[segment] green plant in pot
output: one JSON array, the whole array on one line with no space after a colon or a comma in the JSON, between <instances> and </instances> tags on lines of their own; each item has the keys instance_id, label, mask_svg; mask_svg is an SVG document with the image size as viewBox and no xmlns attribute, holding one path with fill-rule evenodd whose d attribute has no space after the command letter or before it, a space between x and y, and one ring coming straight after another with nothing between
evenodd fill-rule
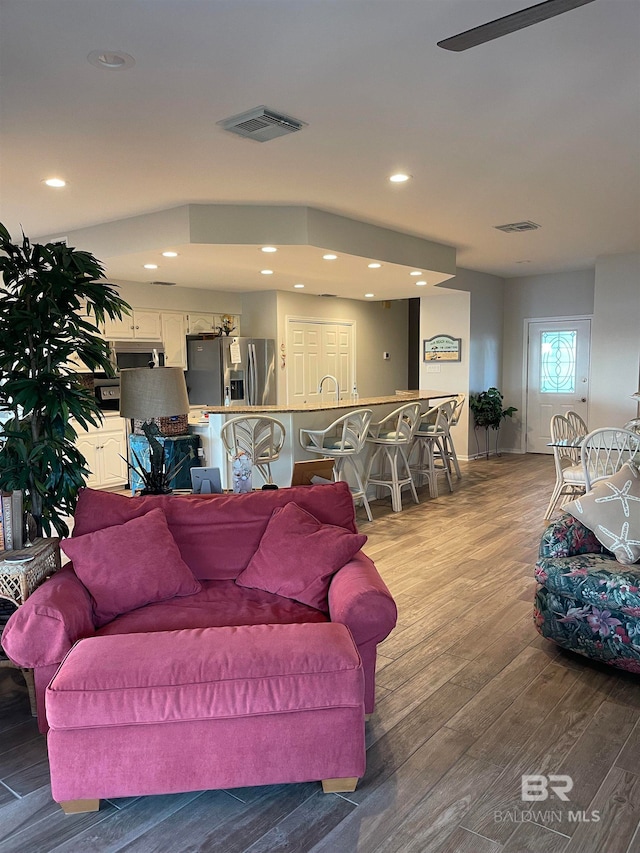
<instances>
[{"instance_id":1,"label":"green plant in pot","mask_svg":"<svg viewBox=\"0 0 640 853\"><path fill-rule=\"evenodd\" d=\"M478 453L481 453L477 433L477 428L485 428L486 432L485 451L487 458L489 454L489 429L496 430L496 455L498 455L498 433L503 420L508 417L512 417L518 408L511 406L504 409L503 404L504 397L496 387L490 387L488 390L469 395L469 405L474 417L474 424L476 431L476 439L478 446Z\"/></svg>"},{"instance_id":2,"label":"green plant in pot","mask_svg":"<svg viewBox=\"0 0 640 853\"><path fill-rule=\"evenodd\" d=\"M33 519L36 535L56 533L63 536L69 534L65 518L73 514L79 490L84 486L88 472L86 460L76 446L77 433L73 421L81 427L100 424L102 415L92 390L69 362L79 358L89 371L98 371L113 375L108 344L100 335L99 327L107 317L115 319L129 312L129 306L104 279L103 267L93 255L58 242L45 244L31 243L23 233L21 242L13 243L7 229L0 223L0 273L4 282L0 292L0 410L3 416L0 431L0 489L23 491L24 509Z\"/></svg>"}]
</instances>

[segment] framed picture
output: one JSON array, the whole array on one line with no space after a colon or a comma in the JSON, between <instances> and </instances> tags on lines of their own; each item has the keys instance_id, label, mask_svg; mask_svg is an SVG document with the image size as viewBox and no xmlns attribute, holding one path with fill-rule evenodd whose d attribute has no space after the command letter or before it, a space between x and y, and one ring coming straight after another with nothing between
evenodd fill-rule
<instances>
[{"instance_id":1,"label":"framed picture","mask_svg":"<svg viewBox=\"0 0 640 853\"><path fill-rule=\"evenodd\" d=\"M440 334L423 340L423 359L425 362L434 361L461 361L461 338L455 338L446 334Z\"/></svg>"}]
</instances>

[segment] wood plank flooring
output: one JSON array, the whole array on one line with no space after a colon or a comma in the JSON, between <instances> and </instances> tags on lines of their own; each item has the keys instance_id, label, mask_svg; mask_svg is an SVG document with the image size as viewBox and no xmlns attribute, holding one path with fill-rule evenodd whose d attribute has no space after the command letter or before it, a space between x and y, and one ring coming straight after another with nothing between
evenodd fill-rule
<instances>
[{"instance_id":1,"label":"wood plank flooring","mask_svg":"<svg viewBox=\"0 0 640 853\"><path fill-rule=\"evenodd\" d=\"M495 853L640 853L640 679L562 651L538 636L532 624L533 568L554 476L552 457L529 455L484 459L462 465L464 478L433 501L423 488L417 507L406 496L403 513L392 514L388 500L373 504L375 522L369 525L362 514L361 531L370 536L365 551L373 558L399 605L399 626L379 649L377 710L367 725L367 771L354 794L324 794L316 783L104 801L99 813L65 816L50 797L45 743L29 713L28 696L19 672L0 668L0 851L27 853L197 853ZM523 803L519 797L522 773L570 774L574 782L570 802ZM589 818L596 809L600 820L569 820L569 810Z\"/></svg>"}]
</instances>

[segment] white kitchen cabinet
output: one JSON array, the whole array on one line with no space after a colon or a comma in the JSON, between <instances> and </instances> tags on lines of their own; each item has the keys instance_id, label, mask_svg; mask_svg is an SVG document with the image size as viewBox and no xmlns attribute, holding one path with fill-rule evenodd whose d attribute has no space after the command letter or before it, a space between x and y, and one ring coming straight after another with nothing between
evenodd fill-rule
<instances>
[{"instance_id":1,"label":"white kitchen cabinet","mask_svg":"<svg viewBox=\"0 0 640 853\"><path fill-rule=\"evenodd\" d=\"M105 322L104 335L107 340L162 340L161 329L161 319L159 311L140 309L134 309L130 315L123 315L121 320L106 318Z\"/></svg>"},{"instance_id":2,"label":"white kitchen cabinet","mask_svg":"<svg viewBox=\"0 0 640 853\"><path fill-rule=\"evenodd\" d=\"M116 416L106 417L101 427L90 426L86 431L76 427L78 434L76 445L87 461L87 466L91 472L87 480L87 486L95 489L125 486L128 480L128 472L126 460L127 454L127 447L125 425L125 420Z\"/></svg>"},{"instance_id":3,"label":"white kitchen cabinet","mask_svg":"<svg viewBox=\"0 0 640 853\"><path fill-rule=\"evenodd\" d=\"M186 371L187 368L186 333L187 324L185 314L177 312L161 312L161 334L165 352L165 366L170 367L179 367Z\"/></svg>"},{"instance_id":4,"label":"white kitchen cabinet","mask_svg":"<svg viewBox=\"0 0 640 853\"><path fill-rule=\"evenodd\" d=\"M187 334L212 333L216 331L219 324L217 316L212 313L189 313L187 316Z\"/></svg>"}]
</instances>

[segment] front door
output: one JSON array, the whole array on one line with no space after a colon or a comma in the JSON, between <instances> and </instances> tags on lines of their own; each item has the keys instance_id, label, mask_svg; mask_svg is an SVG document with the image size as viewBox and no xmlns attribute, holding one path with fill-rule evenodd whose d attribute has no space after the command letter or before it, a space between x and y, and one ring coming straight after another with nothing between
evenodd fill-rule
<instances>
[{"instance_id":1,"label":"front door","mask_svg":"<svg viewBox=\"0 0 640 853\"><path fill-rule=\"evenodd\" d=\"M547 446L550 441L550 421L552 415L574 410L588 423L590 344L591 321L587 319L578 320L540 321L529 321L528 328L527 410L526 417L526 452L552 453L552 448Z\"/></svg>"}]
</instances>

